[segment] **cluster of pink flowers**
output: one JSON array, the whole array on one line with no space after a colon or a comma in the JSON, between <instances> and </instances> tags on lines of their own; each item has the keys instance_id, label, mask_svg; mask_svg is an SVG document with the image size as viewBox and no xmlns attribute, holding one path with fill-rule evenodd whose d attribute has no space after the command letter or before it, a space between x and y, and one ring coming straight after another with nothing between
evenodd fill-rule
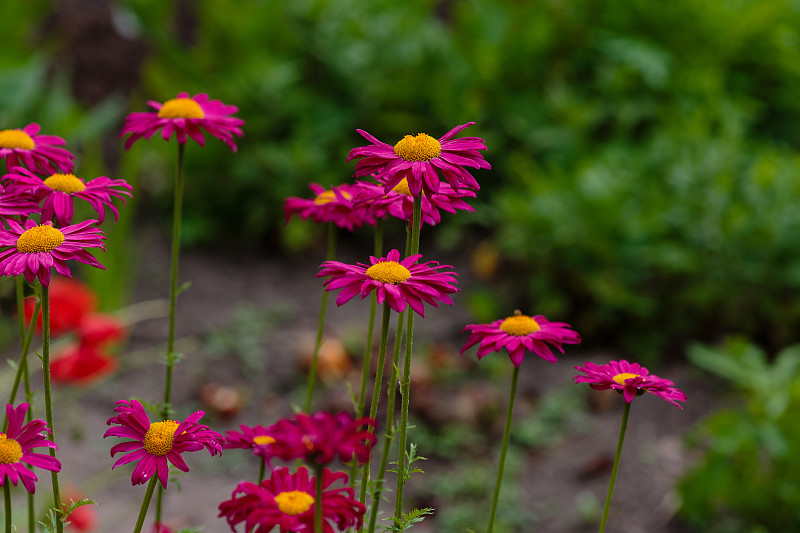
<instances>
[{"instance_id":1,"label":"cluster of pink flowers","mask_svg":"<svg viewBox=\"0 0 800 533\"><path fill-rule=\"evenodd\" d=\"M355 466L369 463L376 440L374 418L324 412L298 413L269 425L241 425L224 436L199 422L206 413L197 410L182 420L152 420L139 400L119 400L104 436L125 439L111 446L112 469L132 464L131 483L168 486L170 466L188 473L184 454L204 450L214 457L226 449L244 449L257 456L261 467L272 469L267 478L239 483L218 510L233 532L242 523L246 532L314 533L316 520L321 514L324 533L362 527L366 506L356 499L347 474L330 469L336 463ZM96 313L96 297L80 283L57 277L51 281L51 271L70 277L67 261L73 260L99 268L104 268L87 249L104 249L104 235L97 225L104 221L107 208L119 219L115 200L124 204L133 190L124 180L102 176L87 180L74 174L73 158L59 137L40 135L37 123L20 129L0 131L0 156L8 172L0 178L0 276L22 276L51 290L52 335L75 333L80 341L52 361L52 379L84 384L117 367L114 359L100 350L125 336L124 327L112 317ZM457 126L438 139L425 134L407 135L392 146L363 131L357 130L370 144L351 150L346 160L355 160L355 183L326 187L311 183L312 198L287 198L284 208L287 223L294 216L351 230L391 217L412 223L415 206L421 206L419 225L439 225L443 212L475 211L466 201L475 197L480 185L466 168L491 169L481 152L487 149L481 137L455 137L474 123ZM351 264L325 260L316 276L324 279L324 291L338 291L337 305L375 293L376 301L399 313L409 309L424 318L426 305L454 304L450 296L459 291L454 270L415 253L403 258L396 248L381 257L370 256L369 262ZM205 144L204 131L224 142L233 152L244 121L232 116L238 109L202 94L181 93L164 103L149 101L155 111L130 113L122 130L126 149L160 132L162 139ZM470 333L460 353L477 346L477 359L506 350L516 373L528 353L555 364L565 345L581 343L581 337L569 324L519 312L486 324L468 324L463 331ZM37 478L31 467L59 472L58 459L31 451L38 447L57 449L43 420L22 423L29 404L6 405L7 431L0 434L0 485L21 483L32 494ZM594 389L619 391L627 404L647 391L681 408L687 397L671 381L657 377L640 365L623 360L576 367L575 383L587 383ZM74 222L76 199L86 202L98 219ZM24 321L36 320L33 299L26 302ZM271 467L274 460L306 463L292 471L287 466ZM153 532L171 531L165 524L156 523Z\"/></svg>"},{"instance_id":2,"label":"cluster of pink flowers","mask_svg":"<svg viewBox=\"0 0 800 533\"><path fill-rule=\"evenodd\" d=\"M343 464L353 463L362 464L368 461L376 441L374 433L375 422L367 417L356 419L348 413L331 414L326 411L311 414L301 413L279 420L269 427L240 425L240 431L231 430L226 433L224 448L239 448L248 449L269 465L274 458L286 461L304 460L322 478L310 477L308 469L303 465L292 474L287 467L277 467L272 470L270 477L258 483L243 481L234 490L230 499L221 503L219 516L226 519L233 531L239 523L245 522L245 531L269 531L277 525L282 531L313 532L316 501L315 488L318 480L322 486L322 514L325 530L329 532L334 524L339 532L351 527L361 528L365 506L355 499L353 489L347 486L348 475L342 472L333 472L328 467L337 459ZM331 488L337 481L342 483L338 488Z\"/></svg>"}]
</instances>

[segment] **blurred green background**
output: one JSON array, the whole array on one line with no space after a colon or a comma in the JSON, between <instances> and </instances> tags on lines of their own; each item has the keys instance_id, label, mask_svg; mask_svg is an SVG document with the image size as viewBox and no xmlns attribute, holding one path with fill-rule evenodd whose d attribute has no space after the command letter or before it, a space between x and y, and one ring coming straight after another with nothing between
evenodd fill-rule
<instances>
[{"instance_id":1,"label":"blurred green background","mask_svg":"<svg viewBox=\"0 0 800 533\"><path fill-rule=\"evenodd\" d=\"M203 92L239 107L247 127L235 158L221 142L211 142L202 150L193 145L188 158L185 239L189 246L232 246L255 249L276 241L292 252L320 241L320 232L306 224L283 225L281 206L287 195L308 195L307 183L337 184L351 180L352 165L343 162L349 149L364 142L354 131L360 127L391 143L404 134L423 131L438 137L456 124L476 120L469 134L485 137L492 171L478 173L482 184L474 215L451 217L435 235L440 249L477 249L480 284L466 299L479 320L494 319L517 307L570 320L593 346L617 348L647 361L677 352L688 339L714 340L735 332L775 349L797 339L800 248L797 244L799 167L800 3L785 0L630 2L613 4L589 0L535 2L468 0L394 2L343 0L161 2L152 0L50 3L42 0L6 5L4 18L15 21L4 33L0 80L0 123L12 128L35 120L79 150L82 173L121 176L136 185L137 223L167 227L173 154L171 146L156 139L123 153L117 135L126 112L147 109L146 99L165 100L180 91Z\"/></svg>"}]
</instances>

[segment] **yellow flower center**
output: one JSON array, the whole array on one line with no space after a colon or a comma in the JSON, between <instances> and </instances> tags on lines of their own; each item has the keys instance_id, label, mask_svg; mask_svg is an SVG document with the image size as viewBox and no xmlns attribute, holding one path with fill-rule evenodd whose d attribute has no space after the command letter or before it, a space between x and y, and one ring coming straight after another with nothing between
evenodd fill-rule
<instances>
[{"instance_id":1,"label":"yellow flower center","mask_svg":"<svg viewBox=\"0 0 800 533\"><path fill-rule=\"evenodd\" d=\"M511 335L518 336L522 336L539 331L541 329L537 322L532 318L522 314L517 310L514 315L505 319L499 326L501 330Z\"/></svg>"},{"instance_id":2,"label":"yellow flower center","mask_svg":"<svg viewBox=\"0 0 800 533\"><path fill-rule=\"evenodd\" d=\"M168 420L151 423L149 428L144 437L143 441L145 450L151 455L162 456L166 455L172 448L175 432L179 425L176 421Z\"/></svg>"},{"instance_id":3,"label":"yellow flower center","mask_svg":"<svg viewBox=\"0 0 800 533\"><path fill-rule=\"evenodd\" d=\"M314 201L315 205L323 205L337 200L337 196L333 190L327 190L317 195ZM348 200L352 199L352 195L345 191L340 191L341 195Z\"/></svg>"},{"instance_id":4,"label":"yellow flower center","mask_svg":"<svg viewBox=\"0 0 800 533\"><path fill-rule=\"evenodd\" d=\"M628 373L622 373L615 375L612 379L619 384L624 386L627 380L633 378L642 377L638 374Z\"/></svg>"},{"instance_id":5,"label":"yellow flower center","mask_svg":"<svg viewBox=\"0 0 800 533\"><path fill-rule=\"evenodd\" d=\"M12 464L18 462L21 458L23 453L22 452L21 446L16 440L8 438L5 434L0 433L0 464Z\"/></svg>"},{"instance_id":6,"label":"yellow flower center","mask_svg":"<svg viewBox=\"0 0 800 533\"><path fill-rule=\"evenodd\" d=\"M271 444L277 441L272 437L264 435L258 435L253 438L253 443L257 445L260 445Z\"/></svg>"},{"instance_id":7,"label":"yellow flower center","mask_svg":"<svg viewBox=\"0 0 800 533\"><path fill-rule=\"evenodd\" d=\"M373 265L366 270L367 275L374 280L386 283L397 284L405 281L410 278L411 274L409 270L399 263L395 261L382 261Z\"/></svg>"},{"instance_id":8,"label":"yellow flower center","mask_svg":"<svg viewBox=\"0 0 800 533\"><path fill-rule=\"evenodd\" d=\"M22 253L26 253L49 252L65 241L65 237L61 231L53 227L49 222L40 226L36 226L24 232L17 240L17 250Z\"/></svg>"},{"instance_id":9,"label":"yellow flower center","mask_svg":"<svg viewBox=\"0 0 800 533\"><path fill-rule=\"evenodd\" d=\"M407 161L426 161L439 156L441 152L441 145L438 140L423 133L414 136L406 134L394 147L394 154Z\"/></svg>"},{"instance_id":10,"label":"yellow flower center","mask_svg":"<svg viewBox=\"0 0 800 533\"><path fill-rule=\"evenodd\" d=\"M282 492L276 495L274 499L277 504L280 511L286 514L294 516L308 511L315 501L311 495L305 492L293 490L295 491Z\"/></svg>"},{"instance_id":11,"label":"yellow flower center","mask_svg":"<svg viewBox=\"0 0 800 533\"><path fill-rule=\"evenodd\" d=\"M199 104L191 98L176 98L166 101L158 112L158 118L165 118L203 119L205 116L204 112Z\"/></svg>"},{"instance_id":12,"label":"yellow flower center","mask_svg":"<svg viewBox=\"0 0 800 533\"><path fill-rule=\"evenodd\" d=\"M392 190L399 193L411 196L411 193L409 188L407 179L403 178Z\"/></svg>"},{"instance_id":13,"label":"yellow flower center","mask_svg":"<svg viewBox=\"0 0 800 533\"><path fill-rule=\"evenodd\" d=\"M0 131L0 147L10 149L21 149L32 150L35 148L35 144L32 138L22 130L8 129Z\"/></svg>"},{"instance_id":14,"label":"yellow flower center","mask_svg":"<svg viewBox=\"0 0 800 533\"><path fill-rule=\"evenodd\" d=\"M85 188L85 184L73 174L65 174L57 173L50 176L43 181L45 185L54 190L66 193L71 193L83 191Z\"/></svg>"}]
</instances>

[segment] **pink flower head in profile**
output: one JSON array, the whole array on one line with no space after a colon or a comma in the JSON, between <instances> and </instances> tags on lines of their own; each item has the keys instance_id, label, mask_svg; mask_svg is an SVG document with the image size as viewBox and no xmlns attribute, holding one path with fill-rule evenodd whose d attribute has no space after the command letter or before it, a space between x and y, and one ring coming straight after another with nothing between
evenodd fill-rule
<instances>
[{"instance_id":1,"label":"pink flower head in profile","mask_svg":"<svg viewBox=\"0 0 800 533\"><path fill-rule=\"evenodd\" d=\"M438 192L441 174L454 190L465 187L476 190L480 188L476 180L464 167L491 169L479 151L487 149L482 138L466 137L455 139L453 137L476 122L469 122L452 129L438 140L423 133L415 135L406 135L393 146L379 140L363 130L356 131L371 143L367 146L355 148L350 151L347 160L357 160L354 176L358 177L372 175L385 181L385 191L391 191L402 179L407 179L409 191L414 196L418 196L423 189L427 194Z\"/></svg>"},{"instance_id":2,"label":"pink flower head in profile","mask_svg":"<svg viewBox=\"0 0 800 533\"><path fill-rule=\"evenodd\" d=\"M576 365L575 369L586 374L573 377L576 383L588 383L594 390L605 390L612 389L621 392L626 403L630 403L636 396L649 392L682 409L684 408L676 402L686 402L686 396L683 392L676 388L673 382L650 373L646 368L636 363L630 363L626 360L612 361L604 365L597 365L588 361L583 368Z\"/></svg>"},{"instance_id":3,"label":"pink flower head in profile","mask_svg":"<svg viewBox=\"0 0 800 533\"><path fill-rule=\"evenodd\" d=\"M42 207L42 221L56 221L61 226L71 224L74 213L74 199L79 198L87 201L96 212L100 223L104 222L106 206L114 213L115 220L118 220L118 211L112 202L112 197L120 198L125 206L125 197L132 198L131 187L124 179L112 179L102 176L87 181L70 173L55 173L42 180L31 172L21 167L17 167L9 174L4 177L12 190L30 193L40 201L44 200Z\"/></svg>"},{"instance_id":4,"label":"pink flower head in profile","mask_svg":"<svg viewBox=\"0 0 800 533\"><path fill-rule=\"evenodd\" d=\"M338 185L327 189L315 183L311 183L309 187L314 194L314 198L308 199L296 197L287 198L284 205L285 220L287 224L293 215L298 215L304 220L310 218L317 223L332 222L341 228L345 228L351 231L365 224L375 224L375 219L354 211L354 204L355 186L347 184Z\"/></svg>"},{"instance_id":5,"label":"pink flower head in profile","mask_svg":"<svg viewBox=\"0 0 800 533\"><path fill-rule=\"evenodd\" d=\"M374 433L375 421L368 417L356 419L344 412L335 415L325 412L318 412L313 414L298 413L288 419L282 419L268 429L276 440L271 446L273 455L284 460L291 460L301 458L318 465L328 464L338 457L341 462L348 463L355 458L360 465L369 460L372 448L377 443Z\"/></svg>"},{"instance_id":6,"label":"pink flower head in profile","mask_svg":"<svg viewBox=\"0 0 800 533\"><path fill-rule=\"evenodd\" d=\"M404 177L392 190L386 192L383 183L357 182L355 206L356 211L365 211L375 218L382 219L388 215L410 223L413 213L414 198L411 194L407 181ZM463 198L474 198L477 194L470 189L462 188L458 190L454 189L447 183L442 183L436 193L423 195L421 203L422 223L433 226L441 222L440 209L454 215L458 210L475 211Z\"/></svg>"},{"instance_id":7,"label":"pink flower head in profile","mask_svg":"<svg viewBox=\"0 0 800 533\"><path fill-rule=\"evenodd\" d=\"M28 282L32 284L37 277L44 287L48 287L50 280L52 267L61 275L70 277L71 273L66 264L66 260L73 260L102 269L104 268L86 249L95 247L104 250L104 233L95 226L97 220L91 220L55 229L50 222L38 225L32 220L28 220L23 227L14 220L7 220L9 230L0 230L0 247L9 247L0 253L0 276L15 276L23 274Z\"/></svg>"},{"instance_id":8,"label":"pink flower head in profile","mask_svg":"<svg viewBox=\"0 0 800 533\"><path fill-rule=\"evenodd\" d=\"M424 318L424 302L438 307L437 301L453 305L448 294L457 292L456 281L457 274L448 265L440 265L435 261L417 263L422 254L415 254L401 261L399 251L393 248L385 258L370 257L370 265L359 263L351 265L335 261L325 261L316 277L329 277L324 283L326 291L341 289L336 301L337 305L342 305L359 293L362 299L374 290L377 291L377 302L383 304L385 300L392 309L398 312L404 311L407 305Z\"/></svg>"},{"instance_id":9,"label":"pink flower head in profile","mask_svg":"<svg viewBox=\"0 0 800 533\"><path fill-rule=\"evenodd\" d=\"M168 462L183 472L190 471L181 454L201 450L205 447L212 456L221 453L223 440L221 435L205 426L197 423L205 413L198 410L181 422L167 420L151 423L140 401L117 401L115 409L118 414L107 421L108 425L117 425L105 431L104 438L111 436L132 439L115 445L110 449L112 458L116 453L126 453L111 467L114 468L132 462L137 462L132 474L131 480L133 485L144 484L155 474L165 489L168 481Z\"/></svg>"},{"instance_id":10,"label":"pink flower head in profile","mask_svg":"<svg viewBox=\"0 0 800 533\"><path fill-rule=\"evenodd\" d=\"M272 445L276 440L272 435L273 431L260 425L252 426L240 425L240 431L230 430L226 432L225 438L224 449L230 449L237 448L250 449L253 454L262 458L266 461L270 460L273 455L272 450Z\"/></svg>"},{"instance_id":11,"label":"pink flower head in profile","mask_svg":"<svg viewBox=\"0 0 800 533\"><path fill-rule=\"evenodd\" d=\"M74 166L73 161L74 157L68 150L58 147L66 144L63 138L49 135L39 135L40 126L34 122L21 129L10 129L0 130L0 160L5 160L7 170L22 164L31 170L44 173L71 172Z\"/></svg>"},{"instance_id":12,"label":"pink flower head in profile","mask_svg":"<svg viewBox=\"0 0 800 533\"><path fill-rule=\"evenodd\" d=\"M472 332L461 350L462 354L475 344L479 345L476 356L480 359L492 352L500 352L501 348L506 348L513 365L518 368L522 362L526 352L532 352L546 361L557 363L557 357L552 353L551 346L564 353L562 344L580 344L580 335L570 328L569 324L558 322L551 322L541 315L531 317L523 314L517 310L512 316L486 324L469 324L462 330Z\"/></svg>"},{"instance_id":13,"label":"pink flower head in profile","mask_svg":"<svg viewBox=\"0 0 800 533\"><path fill-rule=\"evenodd\" d=\"M30 422L24 423L29 404L23 402L16 409L10 404L6 404L6 418L8 422L8 428L5 434L0 433L0 487L8 480L16 487L20 480L27 491L32 495L35 491L35 483L38 478L29 468L36 467L58 473L61 469L60 461L49 455L33 452L32 448L41 447L57 449L56 444L46 439L46 434L49 430L45 421L37 419Z\"/></svg>"},{"instance_id":14,"label":"pink flower head in profile","mask_svg":"<svg viewBox=\"0 0 800 533\"><path fill-rule=\"evenodd\" d=\"M342 472L333 473L327 468L322 469L322 502L315 502L315 490L316 478L310 477L307 468L300 466L295 474L291 474L288 467L275 468L270 478L259 483L241 482L233 492L231 499L221 502L219 517L224 517L234 533L237 525L244 522L247 533L268 533L278 526L281 533L314 533L315 505L322 505L323 533L341 532L353 528L358 531L362 526L366 506L355 499L353 489L345 486L330 488L338 481L347 482L348 476Z\"/></svg>"},{"instance_id":15,"label":"pink flower head in profile","mask_svg":"<svg viewBox=\"0 0 800 533\"><path fill-rule=\"evenodd\" d=\"M130 134L125 143L125 149L129 149L136 141L142 138L147 139L160 130L164 140L169 140L174 132L179 143L186 144L188 135L202 147L205 143L205 138L201 128L224 142L235 153L237 149L233 136L243 136L241 127L245 122L241 119L229 116L239 111L236 106L226 105L218 100L209 100L208 95L203 93L190 97L188 92L181 92L175 98L162 103L148 100L148 104L157 112L131 112L126 118L120 137Z\"/></svg>"}]
</instances>

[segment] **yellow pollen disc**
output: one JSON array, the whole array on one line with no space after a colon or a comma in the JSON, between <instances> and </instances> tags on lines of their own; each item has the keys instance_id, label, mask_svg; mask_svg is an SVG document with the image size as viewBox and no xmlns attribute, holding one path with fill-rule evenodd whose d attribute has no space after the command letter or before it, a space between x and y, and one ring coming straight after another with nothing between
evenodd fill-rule
<instances>
[{"instance_id":1,"label":"yellow pollen disc","mask_svg":"<svg viewBox=\"0 0 800 533\"><path fill-rule=\"evenodd\" d=\"M414 136L406 135L398 143L394 145L394 154L407 161L426 161L439 156L441 152L441 145L438 140L423 133Z\"/></svg>"},{"instance_id":2,"label":"yellow pollen disc","mask_svg":"<svg viewBox=\"0 0 800 533\"><path fill-rule=\"evenodd\" d=\"M255 436L253 439L253 443L257 445L260 445L271 444L277 441L272 437L264 435L258 435L260 436Z\"/></svg>"},{"instance_id":3,"label":"yellow pollen disc","mask_svg":"<svg viewBox=\"0 0 800 533\"><path fill-rule=\"evenodd\" d=\"M48 223L40 226L36 226L24 232L17 240L17 250L22 253L26 253L49 252L65 241L65 238L62 232Z\"/></svg>"},{"instance_id":4,"label":"yellow pollen disc","mask_svg":"<svg viewBox=\"0 0 800 533\"><path fill-rule=\"evenodd\" d=\"M280 511L286 514L294 516L308 511L314 503L314 498L309 494L304 491L294 491L282 492L276 495L274 499L277 504Z\"/></svg>"},{"instance_id":5,"label":"yellow pollen disc","mask_svg":"<svg viewBox=\"0 0 800 533\"><path fill-rule=\"evenodd\" d=\"M333 190L327 190L320 193L314 200L315 205L323 205L337 200L337 196ZM343 197L348 200L352 199L352 195L344 191L340 191Z\"/></svg>"},{"instance_id":6,"label":"yellow pollen disc","mask_svg":"<svg viewBox=\"0 0 800 533\"><path fill-rule=\"evenodd\" d=\"M522 336L539 331L541 329L537 322L532 318L526 315L520 314L516 314L506 318L499 326L501 330L511 335L518 336Z\"/></svg>"},{"instance_id":7,"label":"yellow pollen disc","mask_svg":"<svg viewBox=\"0 0 800 533\"><path fill-rule=\"evenodd\" d=\"M621 373L614 376L613 380L619 384L624 386L627 380L633 378L641 377L640 375L631 373Z\"/></svg>"},{"instance_id":8,"label":"yellow pollen disc","mask_svg":"<svg viewBox=\"0 0 800 533\"><path fill-rule=\"evenodd\" d=\"M172 448L175 432L179 425L176 421L168 420L151 423L149 428L144 437L143 441L145 450L151 455L162 456L166 455Z\"/></svg>"},{"instance_id":9,"label":"yellow pollen disc","mask_svg":"<svg viewBox=\"0 0 800 533\"><path fill-rule=\"evenodd\" d=\"M12 464L18 462L21 458L23 454L22 451L21 446L16 440L8 438L5 434L0 433L0 464Z\"/></svg>"},{"instance_id":10,"label":"yellow pollen disc","mask_svg":"<svg viewBox=\"0 0 800 533\"><path fill-rule=\"evenodd\" d=\"M197 119L201 119L205 117L204 112L199 104L191 98L177 98L166 101L158 112L158 118L174 118Z\"/></svg>"},{"instance_id":11,"label":"yellow pollen disc","mask_svg":"<svg viewBox=\"0 0 800 533\"><path fill-rule=\"evenodd\" d=\"M50 176L43 181L45 185L54 190L66 193L71 193L83 191L85 188L85 184L73 174L65 174L57 173Z\"/></svg>"},{"instance_id":12,"label":"yellow pollen disc","mask_svg":"<svg viewBox=\"0 0 800 533\"><path fill-rule=\"evenodd\" d=\"M407 179L403 178L392 190L396 192L410 196L411 194L408 184Z\"/></svg>"},{"instance_id":13,"label":"yellow pollen disc","mask_svg":"<svg viewBox=\"0 0 800 533\"><path fill-rule=\"evenodd\" d=\"M373 265L366 270L367 275L374 280L386 283L396 284L404 282L410 278L411 274L409 270L399 263L394 261L382 261Z\"/></svg>"},{"instance_id":14,"label":"yellow pollen disc","mask_svg":"<svg viewBox=\"0 0 800 533\"><path fill-rule=\"evenodd\" d=\"M22 130L0 130L0 148L33 150L35 148L35 144L32 138Z\"/></svg>"}]
</instances>

